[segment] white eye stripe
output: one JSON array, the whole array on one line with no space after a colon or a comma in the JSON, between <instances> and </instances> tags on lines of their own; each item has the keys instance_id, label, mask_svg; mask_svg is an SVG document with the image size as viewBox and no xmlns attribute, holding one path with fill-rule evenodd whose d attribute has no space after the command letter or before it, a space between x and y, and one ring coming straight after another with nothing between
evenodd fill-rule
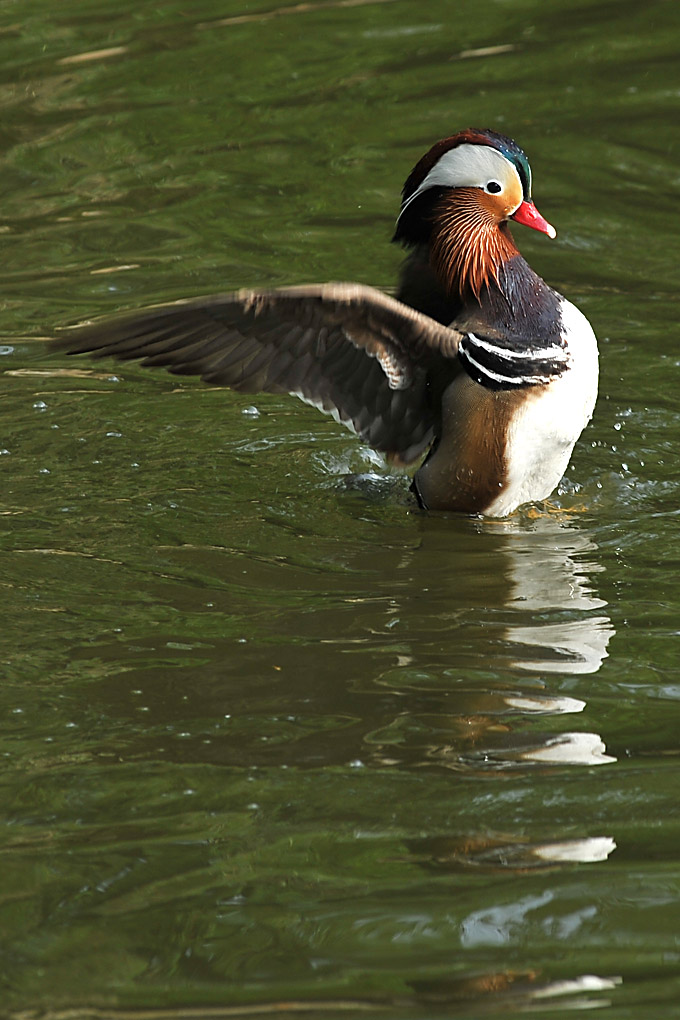
<instances>
[{"instance_id":1,"label":"white eye stripe","mask_svg":"<svg viewBox=\"0 0 680 1020\"><path fill-rule=\"evenodd\" d=\"M522 184L516 169L510 161L498 151L490 146L465 143L444 153L428 173L417 189L404 203L400 212L400 217L412 202L425 191L435 187L477 187L486 190L488 182L503 183L514 177L520 195L523 194Z\"/></svg>"}]
</instances>

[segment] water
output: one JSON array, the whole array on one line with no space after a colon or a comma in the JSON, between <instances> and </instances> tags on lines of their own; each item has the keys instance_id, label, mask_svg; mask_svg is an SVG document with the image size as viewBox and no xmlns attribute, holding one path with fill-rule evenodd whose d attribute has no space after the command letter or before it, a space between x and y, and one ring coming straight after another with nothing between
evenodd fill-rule
<instances>
[{"instance_id":1,"label":"water","mask_svg":"<svg viewBox=\"0 0 680 1020\"><path fill-rule=\"evenodd\" d=\"M678 186L676 140L678 9L673 3L458 2L279 5L264 3L31 3L0 5L3 298L0 425L2 638L2 1015L9 1017L221 1017L281 1012L406 1017L557 1016L587 1007L620 1019L677 1016L680 991L678 812L678 575L677 236L670 217ZM555 242L516 227L515 236L532 265L587 313L601 339L601 398L555 501L563 512L488 522L414 512L405 480L339 427L291 398L241 396L128 366L67 360L36 339L85 316L234 287L348 278L387 287L395 281L400 255L388 242L404 175L433 140L471 123L514 135L531 156L537 205L559 231Z\"/></svg>"}]
</instances>

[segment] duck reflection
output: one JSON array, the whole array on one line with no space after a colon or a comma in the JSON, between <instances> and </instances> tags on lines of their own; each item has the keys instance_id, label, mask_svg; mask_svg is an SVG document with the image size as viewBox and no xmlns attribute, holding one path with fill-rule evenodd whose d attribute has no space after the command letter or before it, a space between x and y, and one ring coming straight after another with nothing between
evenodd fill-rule
<instances>
[{"instance_id":1,"label":"duck reflection","mask_svg":"<svg viewBox=\"0 0 680 1020\"><path fill-rule=\"evenodd\" d=\"M585 709L595 671L605 662L613 631L604 597L595 585L603 576L593 535L580 517L520 515L502 523L444 515L407 513L390 492L368 500L363 489L335 500L332 519L313 506L305 519L266 512L260 533L252 517L230 524L229 545L163 546L145 598L160 605L170 602L180 618L198 622L179 646L177 632L168 625L136 640L137 669L126 645L124 664L130 684L158 724L157 748L144 730L141 753L228 764L307 766L332 765L452 769L484 776L610 764L613 760ZM165 672L168 655L183 682L170 689ZM97 654L119 662L120 644L114 640ZM196 636L210 635L204 662L198 660ZM190 688L195 724L187 725L186 691ZM177 731L183 740L168 747L165 733ZM118 710L134 714L137 708L126 698ZM161 648L164 656L154 668L146 664ZM118 705L120 684L111 684L111 697ZM250 550L253 532L258 534L258 554Z\"/></svg>"},{"instance_id":2,"label":"duck reflection","mask_svg":"<svg viewBox=\"0 0 680 1020\"><path fill-rule=\"evenodd\" d=\"M402 561L417 592L419 576L429 579L419 594L430 606L430 628L437 634L433 658L446 658L437 669L422 669L423 659L401 654L398 666L382 674L378 682L393 689L408 687L422 693L438 691L442 700L439 712L413 714L407 711L367 737L375 755L385 764L405 761L487 773L520 769L613 764L600 734L571 727L564 733L547 727L540 733L528 719L581 713L586 701L550 689L562 678L597 672L604 660L614 629L593 580L603 569L596 560L597 546L589 532L566 516L544 514L533 519L526 517L501 522L475 521L452 537L449 520L424 519L421 546ZM535 673L528 689L521 674ZM395 598L395 613L401 615L404 605ZM546 673L555 677L555 682L544 679Z\"/></svg>"},{"instance_id":3,"label":"duck reflection","mask_svg":"<svg viewBox=\"0 0 680 1020\"><path fill-rule=\"evenodd\" d=\"M530 533L519 528L511 522L498 522L506 535L506 571L509 579L508 604L524 611L525 621L508 625L508 639L527 650L512 663L523 669L542 672L594 673L598 670L607 654L607 645L614 631L609 617L600 611L608 604L594 593L591 577L604 569L593 559L598 548L589 534L574 527L566 527L547 516L537 519ZM549 613L553 616L561 610L569 611L570 619L545 619L543 614ZM484 530L494 526L487 524Z\"/></svg>"},{"instance_id":4,"label":"duck reflection","mask_svg":"<svg viewBox=\"0 0 680 1020\"><path fill-rule=\"evenodd\" d=\"M607 976L580 974L561 980L546 980L539 969L522 971L508 969L458 978L437 978L408 982L418 1002L439 1005L472 1005L484 1015L489 1011L504 1007L514 1013L534 1013L542 1007L547 1010L576 1011L606 1008L613 1004L607 994L623 984L621 975Z\"/></svg>"},{"instance_id":5,"label":"duck reflection","mask_svg":"<svg viewBox=\"0 0 680 1020\"><path fill-rule=\"evenodd\" d=\"M430 872L451 874L470 869L491 871L495 872L509 870L520 872L549 869L570 864L598 863L606 860L616 848L615 840L608 836L589 836L559 840L532 841L516 836L452 834L405 841L412 859Z\"/></svg>"}]
</instances>

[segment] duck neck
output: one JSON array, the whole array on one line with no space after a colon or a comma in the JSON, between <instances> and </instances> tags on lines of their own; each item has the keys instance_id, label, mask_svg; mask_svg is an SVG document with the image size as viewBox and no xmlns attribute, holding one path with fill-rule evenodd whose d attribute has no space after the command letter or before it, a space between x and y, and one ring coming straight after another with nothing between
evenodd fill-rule
<instances>
[{"instance_id":1,"label":"duck neck","mask_svg":"<svg viewBox=\"0 0 680 1020\"><path fill-rule=\"evenodd\" d=\"M560 332L560 296L547 285L518 252L507 224L480 223L478 217L473 229L465 224L463 214L453 208L447 230L441 214L434 218L435 227L428 238L413 245L404 264L397 294L398 299L446 325L454 323L458 329L480 330L485 335L490 330L509 337L543 337L547 345L553 343Z\"/></svg>"}]
</instances>

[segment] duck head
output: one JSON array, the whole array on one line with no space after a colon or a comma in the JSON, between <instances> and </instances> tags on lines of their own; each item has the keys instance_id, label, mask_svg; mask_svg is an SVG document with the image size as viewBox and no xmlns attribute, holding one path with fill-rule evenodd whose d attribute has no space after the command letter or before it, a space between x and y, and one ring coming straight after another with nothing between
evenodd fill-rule
<instances>
[{"instance_id":1,"label":"duck head","mask_svg":"<svg viewBox=\"0 0 680 1020\"><path fill-rule=\"evenodd\" d=\"M463 297L470 293L479 301L482 289L498 282L502 265L518 254L507 223L510 219L540 231L554 239L556 231L537 210L531 198L531 170L526 155L513 140L492 130L469 129L437 142L420 160L407 178L402 194L402 203L393 240L407 247L427 246L431 267L449 294Z\"/></svg>"}]
</instances>

